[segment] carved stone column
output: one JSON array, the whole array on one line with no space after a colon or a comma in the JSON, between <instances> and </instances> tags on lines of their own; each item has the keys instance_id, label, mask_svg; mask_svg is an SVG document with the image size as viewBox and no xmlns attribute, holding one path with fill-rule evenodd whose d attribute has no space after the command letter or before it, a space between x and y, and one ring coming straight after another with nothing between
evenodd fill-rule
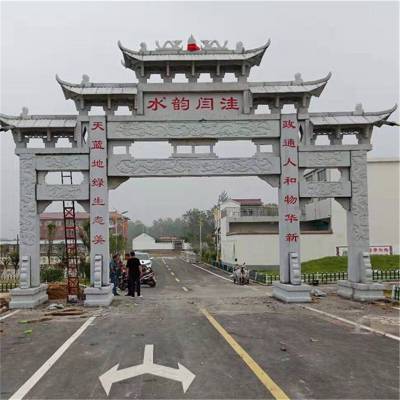
<instances>
[{"instance_id":1,"label":"carved stone column","mask_svg":"<svg viewBox=\"0 0 400 400\"><path fill-rule=\"evenodd\" d=\"M21 272L20 287L11 291L11 297L10 308L32 308L46 301L48 297L46 292L47 285L40 285L40 222L36 196L36 182L35 155L32 153L25 153L20 155L20 235L20 241L19 248L21 264Z\"/></svg>"},{"instance_id":2,"label":"carved stone column","mask_svg":"<svg viewBox=\"0 0 400 400\"><path fill-rule=\"evenodd\" d=\"M281 115L280 144L281 172L279 194L279 236L280 258L280 282L273 282L273 296L286 302L307 302L311 301L310 294L310 286L301 284L300 243L300 210L298 154L299 134L299 127L296 115Z\"/></svg>"},{"instance_id":3,"label":"carved stone column","mask_svg":"<svg viewBox=\"0 0 400 400\"><path fill-rule=\"evenodd\" d=\"M348 281L338 281L338 294L344 297L362 301L374 300L384 298L383 289L383 285L372 282L372 271L369 254L369 228L368 205L367 168L367 155L366 151L360 150L355 151L351 151L351 159L350 176L352 188L352 195L347 213L347 230L348 252Z\"/></svg>"},{"instance_id":4,"label":"carved stone column","mask_svg":"<svg viewBox=\"0 0 400 400\"><path fill-rule=\"evenodd\" d=\"M91 264L91 287L86 288L85 293L86 295L85 306L106 306L111 304L113 298L109 275L109 215L107 165L107 148L106 117L89 117L89 127L88 140L90 152L89 178L90 196L90 230L91 252L90 256Z\"/></svg>"}]
</instances>

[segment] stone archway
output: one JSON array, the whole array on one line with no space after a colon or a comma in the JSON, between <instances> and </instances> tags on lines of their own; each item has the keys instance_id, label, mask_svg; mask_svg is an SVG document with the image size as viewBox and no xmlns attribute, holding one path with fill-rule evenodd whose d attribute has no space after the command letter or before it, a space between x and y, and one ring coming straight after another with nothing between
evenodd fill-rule
<instances>
[{"instance_id":1,"label":"stone archway","mask_svg":"<svg viewBox=\"0 0 400 400\"><path fill-rule=\"evenodd\" d=\"M279 189L280 282L274 282L274 296L285 301L310 301L310 288L300 282L300 207L302 199L317 198L336 198L348 211L349 280L339 283L339 294L359 301L380 298L383 293L381 285L373 284L369 260L368 213L366 155L371 148L372 129L385 123L395 108L380 112L366 113L359 105L354 112L309 113L310 99L321 94L330 76L314 81L304 81L298 73L294 80L283 82L247 82L251 67L259 64L270 43L259 48L228 50L224 47L205 45L194 53L179 47L166 49L132 51L120 46L126 66L135 72L139 83L115 84L92 84L86 76L82 84L71 84L57 78L67 99L74 100L79 114L68 116L29 116L26 110L18 117L0 115L1 130L11 130L16 144L16 153L20 158L20 195L21 287L12 291L11 308L33 307L46 300L46 287L39 281L39 209L50 200L77 200L90 212L91 228L91 287L86 289L86 305L108 305L112 300L108 269L108 190L130 177L195 176L258 176ZM173 149L171 157L163 159L137 159L128 154L113 154L114 145L127 148L135 141L168 141ZM250 140L256 145L257 150L253 157L217 158L213 151L214 144L222 140ZM302 176L305 168L340 168L343 178L337 182L305 182ZM80 185L48 185L43 178L49 171L81 171L85 178ZM45 145L44 149L26 148L30 137L41 138ZM348 134L356 134L359 143L345 146L341 139ZM118 116L113 113L121 106L127 106L133 111L131 116ZM69 138L71 148L55 148L55 142L60 138ZM316 137L326 134L331 142L328 146L316 146ZM105 116L88 116L90 107L103 107ZM196 82L200 73L212 74L213 83ZM281 114L282 107L288 103L294 106L297 114ZM188 83L173 83L173 77L178 73L185 73ZM147 83L150 74L159 74L164 83ZM223 82L224 73L236 74L237 82ZM191 146L192 152L184 155L179 152L179 146ZM255 114L257 106L268 106L269 113ZM196 146L207 146L210 152L200 154L196 152ZM272 152L261 152L261 145L272 145Z\"/></svg>"}]
</instances>

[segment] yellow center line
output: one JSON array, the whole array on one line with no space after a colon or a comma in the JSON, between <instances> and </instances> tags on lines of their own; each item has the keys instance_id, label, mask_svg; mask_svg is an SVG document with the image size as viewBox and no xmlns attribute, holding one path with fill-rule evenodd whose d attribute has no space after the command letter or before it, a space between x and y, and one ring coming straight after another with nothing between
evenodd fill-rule
<instances>
[{"instance_id":1,"label":"yellow center line","mask_svg":"<svg viewBox=\"0 0 400 400\"><path fill-rule=\"evenodd\" d=\"M284 400L289 400L289 397L285 393L256 362L239 344L219 323L205 308L199 309L205 316L211 324L221 335L242 359L256 376L272 395L275 399Z\"/></svg>"}]
</instances>

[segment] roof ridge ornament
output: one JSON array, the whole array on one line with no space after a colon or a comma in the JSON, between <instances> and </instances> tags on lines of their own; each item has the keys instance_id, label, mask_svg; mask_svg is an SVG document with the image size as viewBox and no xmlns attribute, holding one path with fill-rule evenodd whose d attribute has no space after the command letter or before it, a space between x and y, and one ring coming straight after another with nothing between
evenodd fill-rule
<instances>
[{"instance_id":1,"label":"roof ridge ornament","mask_svg":"<svg viewBox=\"0 0 400 400\"><path fill-rule=\"evenodd\" d=\"M192 33L188 39L187 44L187 51L192 52L198 51L202 49L198 46L194 37Z\"/></svg>"},{"instance_id":2,"label":"roof ridge ornament","mask_svg":"<svg viewBox=\"0 0 400 400\"><path fill-rule=\"evenodd\" d=\"M157 50L182 50L182 45L181 47L182 40L168 40L164 42L163 46L160 46L159 41L157 40L155 41L156 49ZM143 44L142 42L141 45Z\"/></svg>"},{"instance_id":3,"label":"roof ridge ornament","mask_svg":"<svg viewBox=\"0 0 400 400\"><path fill-rule=\"evenodd\" d=\"M303 84L303 81L302 76L300 72L296 72L294 76L295 80L294 79L295 84Z\"/></svg>"},{"instance_id":4,"label":"roof ridge ornament","mask_svg":"<svg viewBox=\"0 0 400 400\"><path fill-rule=\"evenodd\" d=\"M355 109L353 113L355 115L363 115L364 113L364 111L362 103L358 103L355 105Z\"/></svg>"},{"instance_id":5,"label":"roof ridge ornament","mask_svg":"<svg viewBox=\"0 0 400 400\"><path fill-rule=\"evenodd\" d=\"M236 46L235 51L239 53L243 53L245 50L244 46L242 41L238 41L236 44Z\"/></svg>"},{"instance_id":6,"label":"roof ridge ornament","mask_svg":"<svg viewBox=\"0 0 400 400\"><path fill-rule=\"evenodd\" d=\"M29 115L29 111L28 107L24 106L23 108L22 106L22 110L20 114L20 118L23 119L27 119L29 118L28 113Z\"/></svg>"},{"instance_id":7,"label":"roof ridge ornament","mask_svg":"<svg viewBox=\"0 0 400 400\"><path fill-rule=\"evenodd\" d=\"M218 40L201 40L202 44L203 42L202 50L208 50L206 51L213 50L218 50L216 51L225 50L230 50L227 48L228 40L225 40L223 45L220 44Z\"/></svg>"},{"instance_id":8,"label":"roof ridge ornament","mask_svg":"<svg viewBox=\"0 0 400 400\"><path fill-rule=\"evenodd\" d=\"M90 83L90 79L89 75L85 74L82 75L81 85L85 85Z\"/></svg>"}]
</instances>

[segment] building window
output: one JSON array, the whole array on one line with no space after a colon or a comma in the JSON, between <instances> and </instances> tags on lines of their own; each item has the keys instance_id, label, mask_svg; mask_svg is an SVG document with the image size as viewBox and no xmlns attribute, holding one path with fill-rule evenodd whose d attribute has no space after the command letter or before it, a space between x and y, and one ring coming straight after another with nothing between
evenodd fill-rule
<instances>
[{"instance_id":1,"label":"building window","mask_svg":"<svg viewBox=\"0 0 400 400\"><path fill-rule=\"evenodd\" d=\"M307 175L305 177L306 182L312 182L313 180L313 175L311 174Z\"/></svg>"},{"instance_id":2,"label":"building window","mask_svg":"<svg viewBox=\"0 0 400 400\"><path fill-rule=\"evenodd\" d=\"M326 171L324 168L323 170L319 170L317 173L317 180L320 181L327 181L327 176Z\"/></svg>"}]
</instances>

